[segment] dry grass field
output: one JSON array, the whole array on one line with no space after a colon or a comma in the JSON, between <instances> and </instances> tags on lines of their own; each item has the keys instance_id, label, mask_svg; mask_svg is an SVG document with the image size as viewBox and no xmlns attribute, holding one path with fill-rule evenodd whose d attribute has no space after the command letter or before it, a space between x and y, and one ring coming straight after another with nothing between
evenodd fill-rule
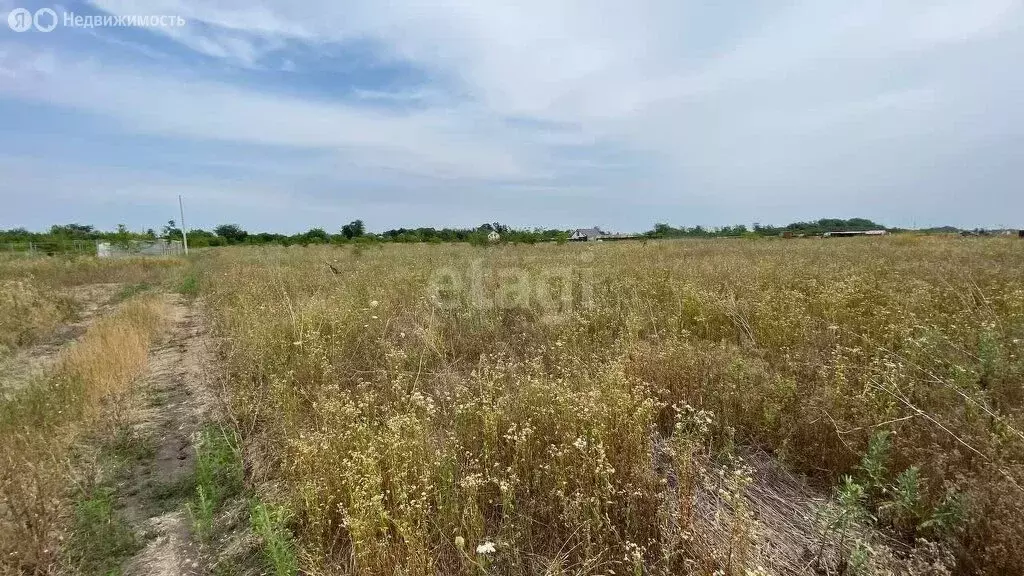
<instances>
[{"instance_id":1,"label":"dry grass field","mask_svg":"<svg viewBox=\"0 0 1024 576\"><path fill-rule=\"evenodd\" d=\"M80 313L81 293L109 296L76 341L59 346L46 373L0 397L0 574L141 574L155 564L168 574L550 575L1019 574L1024 564L1024 246L1016 240L897 236L838 240L729 240L519 245L379 245L227 248L205 251L192 260L7 259L0 262L0 313L6 354L29 355ZM224 401L214 420L183 420L181 407L205 394ZM184 372L174 358L193 357L200 327L209 325L216 353ZM141 402L165 419L147 438L127 407ZM175 524L151 525L146 518L175 518Z\"/></svg>"},{"instance_id":2,"label":"dry grass field","mask_svg":"<svg viewBox=\"0 0 1024 576\"><path fill-rule=\"evenodd\" d=\"M15 257L0 259L0 467L0 574L49 574L82 572L69 560L68 529L81 503L74 500L91 479L80 477L85 471L78 467L84 440L93 439L112 445L124 439L123 411L136 381L145 372L150 344L160 332L165 314L161 301L149 294L135 295L135 289L116 294L117 282L127 287L160 280L183 262L130 260L102 262L91 258L64 259ZM82 335L57 333L81 311L80 295L123 300L116 307L82 325ZM25 364L39 364L39 370L19 370ZM105 290L88 290L101 282Z\"/></svg>"},{"instance_id":3,"label":"dry grass field","mask_svg":"<svg viewBox=\"0 0 1024 576\"><path fill-rule=\"evenodd\" d=\"M298 567L310 574L747 574L1020 573L1024 560L1024 245L1014 239L898 237L876 239L761 241L734 240L479 247L448 245L227 249L203 257L200 284L220 336L235 421L244 440L249 484L271 505L260 513L272 563L279 574Z\"/></svg>"},{"instance_id":4,"label":"dry grass field","mask_svg":"<svg viewBox=\"0 0 1024 576\"><path fill-rule=\"evenodd\" d=\"M81 307L72 294L75 288L100 284L119 284L130 285L160 282L169 271L181 265L178 261L162 259L101 260L90 257L33 258L22 255L0 254L0 359L21 348L46 340L63 324L75 318Z\"/></svg>"},{"instance_id":5,"label":"dry grass field","mask_svg":"<svg viewBox=\"0 0 1024 576\"><path fill-rule=\"evenodd\" d=\"M67 495L74 480L70 461L77 442L86 434L96 434L111 442L115 442L123 405L136 379L144 372L149 345L162 324L163 312L158 301L150 297L128 303L112 316L100 320L89 329L80 342L61 356L52 374L16 391L0 402L0 547L3 572L34 574L55 573L61 564L62 543L69 512Z\"/></svg>"}]
</instances>

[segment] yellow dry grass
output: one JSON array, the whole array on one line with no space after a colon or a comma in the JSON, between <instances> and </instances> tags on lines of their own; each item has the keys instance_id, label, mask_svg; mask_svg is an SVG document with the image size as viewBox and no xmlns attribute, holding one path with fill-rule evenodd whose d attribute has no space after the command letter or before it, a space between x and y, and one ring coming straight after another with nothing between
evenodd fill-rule
<instances>
[{"instance_id":1,"label":"yellow dry grass","mask_svg":"<svg viewBox=\"0 0 1024 576\"><path fill-rule=\"evenodd\" d=\"M185 259L168 257L143 257L104 259L88 256L72 256L30 257L18 255L0 255L0 281L32 279L38 285L57 288L94 283L146 283L155 284L166 278L169 272L182 267Z\"/></svg>"},{"instance_id":2,"label":"yellow dry grass","mask_svg":"<svg viewBox=\"0 0 1024 576\"><path fill-rule=\"evenodd\" d=\"M491 247L419 246L229 249L209 254L202 279L223 336L236 418L246 436L255 477L269 499L288 508L305 569L314 574L660 574L813 570L814 544L798 567L772 565L749 494L757 475L741 458L755 446L829 494L844 474L854 474L874 432L894 431L884 480L889 487L911 465L920 469L913 510L881 527L911 546L924 537L956 555L958 573L1008 574L1024 565L1024 515L1019 514L1024 480L1024 246L1016 240L898 237L825 241L735 240ZM941 535L933 524L905 525L927 517L953 492L964 496L966 519Z\"/></svg>"},{"instance_id":3,"label":"yellow dry grass","mask_svg":"<svg viewBox=\"0 0 1024 576\"><path fill-rule=\"evenodd\" d=\"M68 298L40 287L30 279L0 281L0 357L16 348L38 342L53 332L60 324L68 319L73 310L73 304Z\"/></svg>"},{"instance_id":4,"label":"yellow dry grass","mask_svg":"<svg viewBox=\"0 0 1024 576\"><path fill-rule=\"evenodd\" d=\"M0 256L0 357L19 348L45 341L58 328L75 317L76 303L70 294L72 288L88 284L105 283L121 283L126 285L157 284L173 273L183 268L185 261L177 258L150 258L100 259L92 257L31 257L7 254Z\"/></svg>"},{"instance_id":5,"label":"yellow dry grass","mask_svg":"<svg viewBox=\"0 0 1024 576\"><path fill-rule=\"evenodd\" d=\"M146 368L147 353L151 342L159 333L165 318L164 303L157 297L144 297L127 302L112 316L98 320L77 343L62 353L52 374L11 395L0 403L0 573L21 574L48 574L56 571L60 561L60 541L66 520L66 498L70 480L70 455L75 441L86 431L93 433L113 430L118 408L114 399L126 393Z\"/></svg>"}]
</instances>

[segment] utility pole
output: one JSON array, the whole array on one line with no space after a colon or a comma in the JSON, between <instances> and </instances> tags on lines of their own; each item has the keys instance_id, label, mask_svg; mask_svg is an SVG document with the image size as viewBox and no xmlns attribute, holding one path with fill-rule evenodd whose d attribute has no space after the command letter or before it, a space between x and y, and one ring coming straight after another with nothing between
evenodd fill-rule
<instances>
[{"instance_id":1,"label":"utility pole","mask_svg":"<svg viewBox=\"0 0 1024 576\"><path fill-rule=\"evenodd\" d=\"M184 252L187 257L188 254L188 245L186 229L184 217L182 198L179 194L179 207L181 219L181 230L183 238L183 242Z\"/></svg>"}]
</instances>

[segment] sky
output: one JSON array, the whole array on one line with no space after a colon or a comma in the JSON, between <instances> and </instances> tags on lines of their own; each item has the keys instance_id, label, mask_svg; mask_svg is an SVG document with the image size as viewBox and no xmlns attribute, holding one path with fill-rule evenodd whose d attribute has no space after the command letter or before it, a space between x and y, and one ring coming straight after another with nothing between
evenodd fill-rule
<instances>
[{"instance_id":1,"label":"sky","mask_svg":"<svg viewBox=\"0 0 1024 576\"><path fill-rule=\"evenodd\" d=\"M44 229L63 222L156 229L178 216L178 195L183 196L189 229L231 222L250 229L292 233L318 227L333 231L359 217L370 230L424 226L470 226L497 221L516 226L640 231L660 221L676 225L778 224L829 217L867 217L890 226L1024 227L1024 3L1019 0L756 0L725 2L670 0L102 0L57 3L0 0L0 228ZM173 16L157 26L77 27L66 16ZM16 31L6 24L10 11L50 8L59 16L55 29Z\"/></svg>"}]
</instances>

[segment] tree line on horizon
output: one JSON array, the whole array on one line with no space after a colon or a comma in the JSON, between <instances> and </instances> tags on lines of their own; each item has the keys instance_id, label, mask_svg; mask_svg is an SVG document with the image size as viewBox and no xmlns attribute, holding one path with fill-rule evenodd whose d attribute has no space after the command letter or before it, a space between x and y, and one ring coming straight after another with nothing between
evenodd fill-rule
<instances>
[{"instance_id":1,"label":"tree line on horizon","mask_svg":"<svg viewBox=\"0 0 1024 576\"><path fill-rule=\"evenodd\" d=\"M466 242L485 245L491 232L497 232L502 242L517 243L566 242L573 230L549 229L516 229L500 223L485 223L475 228L437 228L429 227L389 229L380 233L368 232L363 221L357 219L340 227L335 234L321 228L313 228L305 232L291 235L268 232L250 232L236 224L222 224L210 230L198 229L187 230L189 247L204 247L246 244L257 245L269 244L296 245L386 242L407 243L423 243ZM883 229L898 231L864 218L824 219L808 222L796 222L783 226L755 224L717 227L677 227L664 223L656 223L652 229L632 236L639 238L661 239L666 238L769 237L789 232L795 235L819 235L825 232ZM173 219L158 231L151 229L135 233L122 224L114 231L101 231L90 225L74 224L54 225L46 232L33 232L23 228L0 230L0 242L9 243L35 242L42 245L59 246L85 241L108 241L117 243L162 239L179 240L183 234ZM951 227L922 230L926 232L955 233L960 229Z\"/></svg>"},{"instance_id":2,"label":"tree line on horizon","mask_svg":"<svg viewBox=\"0 0 1024 576\"><path fill-rule=\"evenodd\" d=\"M676 228L664 223L655 224L654 229L644 234L650 237L659 238L702 237L778 236L787 232L797 235L820 235L826 232L849 231L892 230L869 219L859 218L849 219L822 219L810 222L796 222L783 226L763 225L755 222L750 229L744 224L714 228L705 228L701 226Z\"/></svg>"}]
</instances>

